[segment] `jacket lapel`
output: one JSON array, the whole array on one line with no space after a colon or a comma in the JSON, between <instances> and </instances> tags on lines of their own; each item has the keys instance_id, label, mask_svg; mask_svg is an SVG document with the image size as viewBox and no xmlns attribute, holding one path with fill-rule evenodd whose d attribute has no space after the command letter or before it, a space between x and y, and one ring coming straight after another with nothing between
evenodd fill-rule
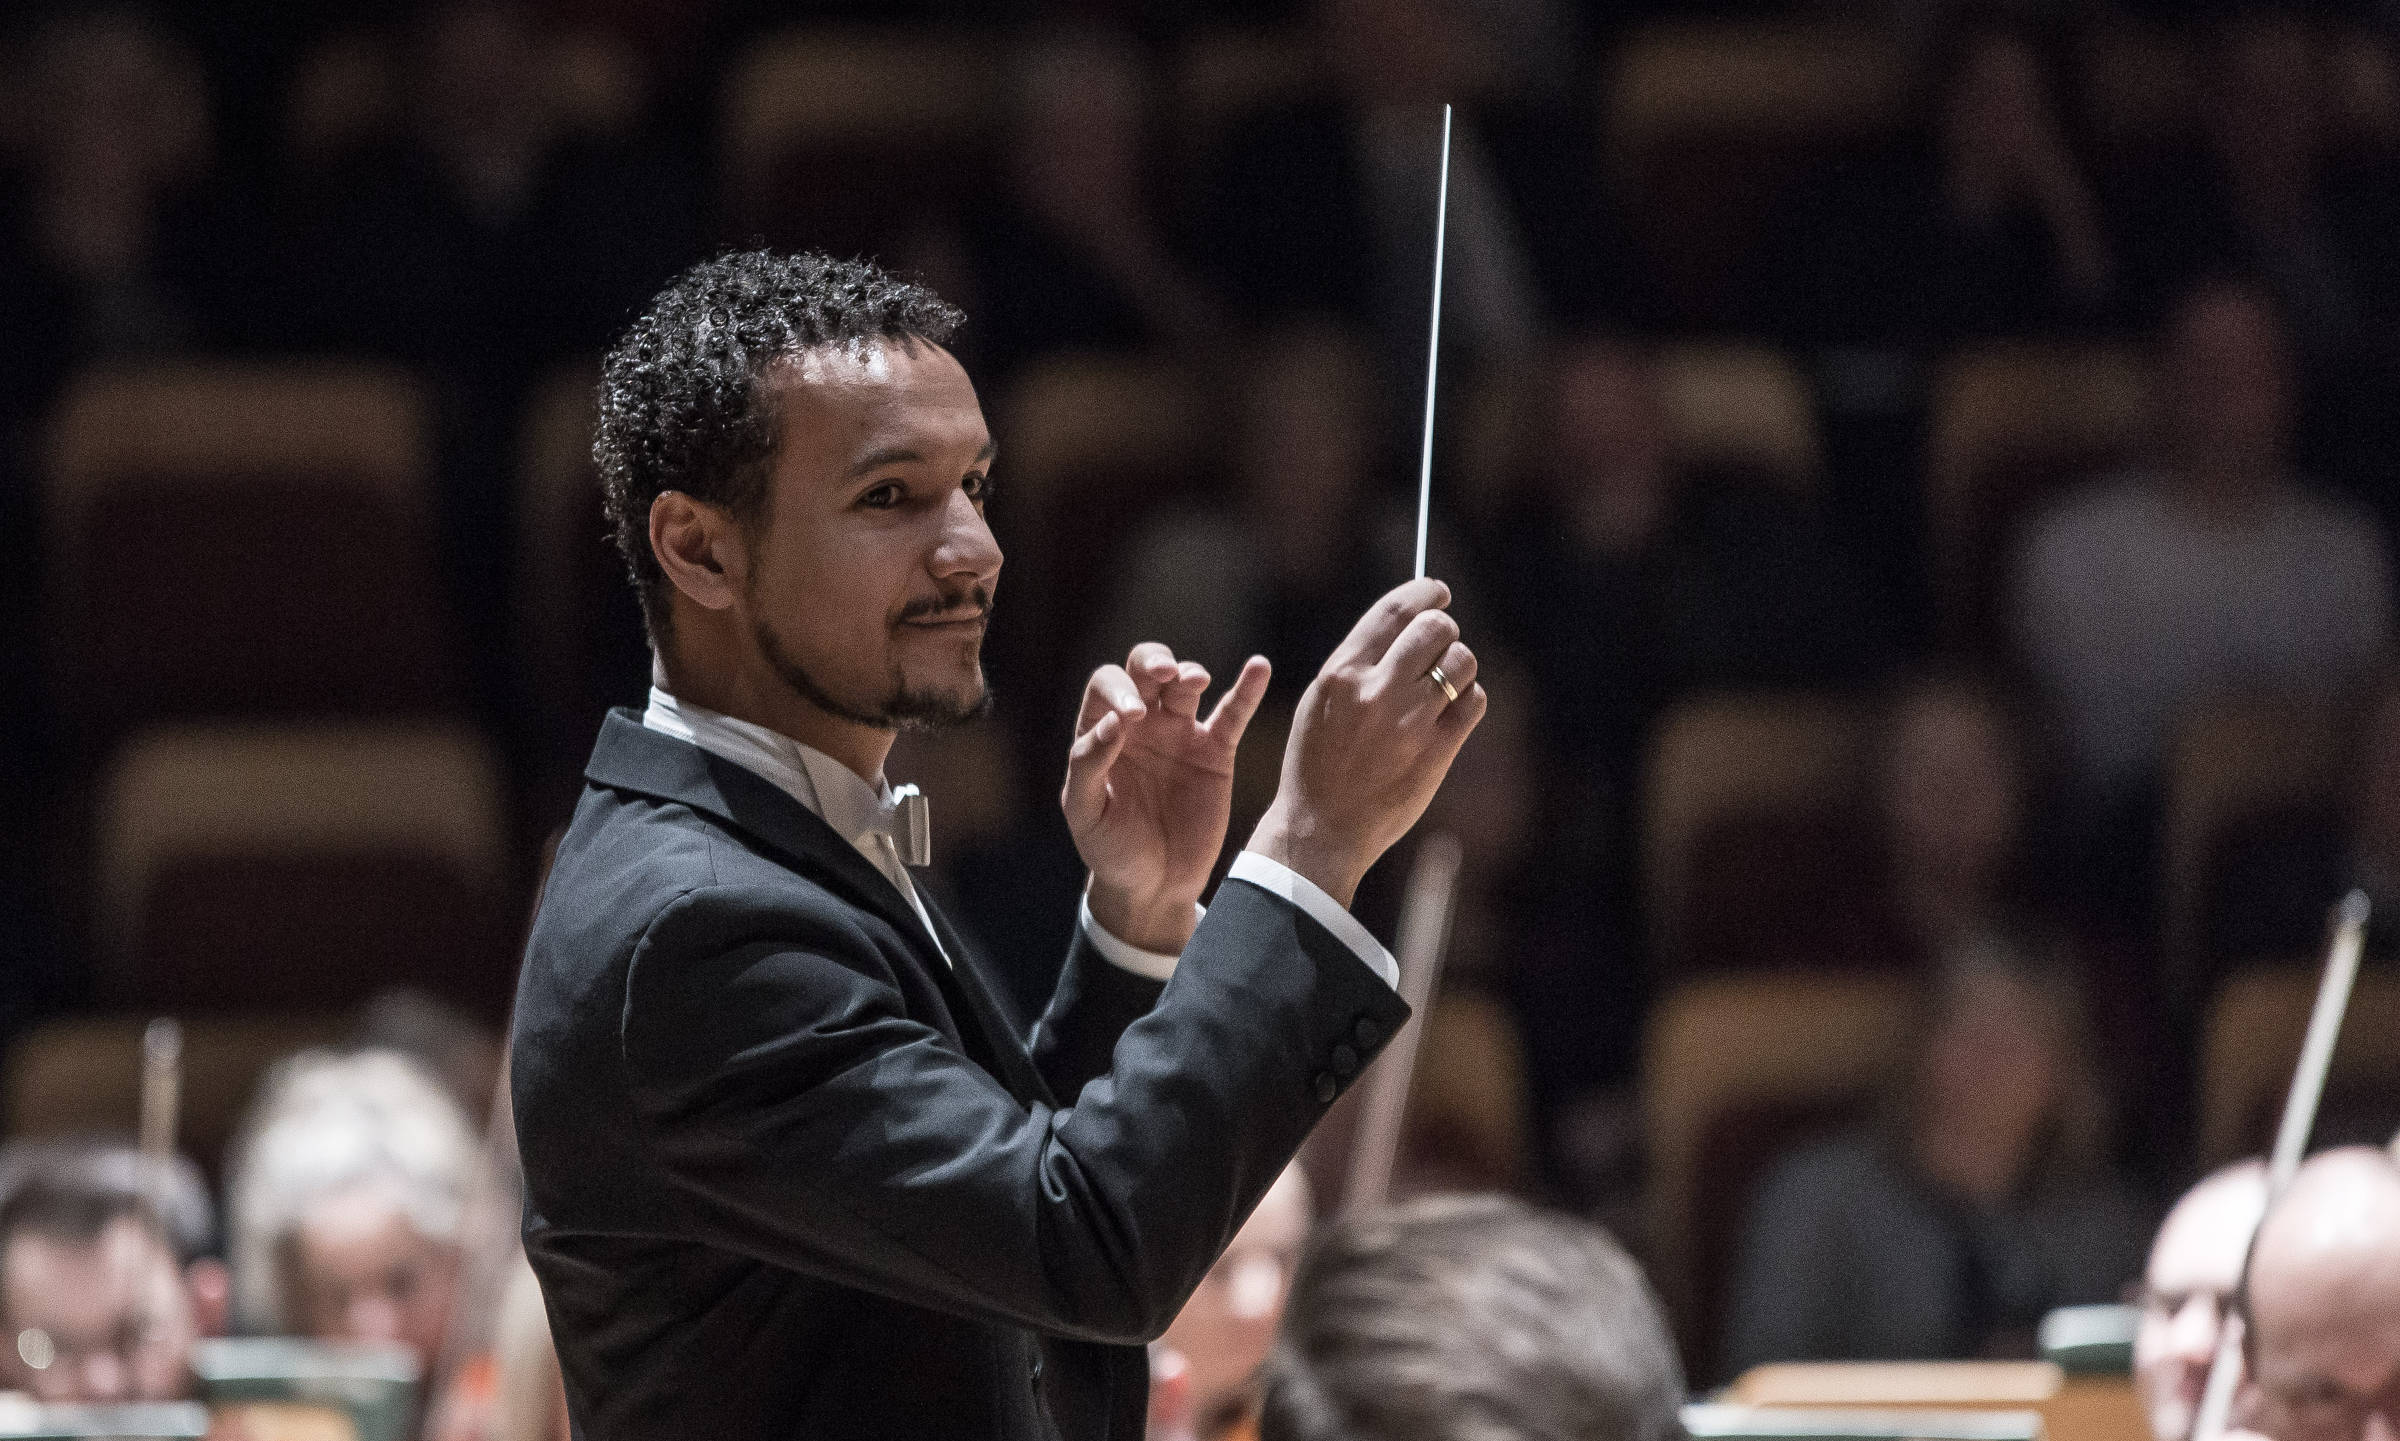
<instances>
[{"instance_id":1,"label":"jacket lapel","mask_svg":"<svg viewBox=\"0 0 2400 1441\"><path fill-rule=\"evenodd\" d=\"M969 1054L1024 1100L1041 1093L1024 1093L1019 1075L1032 1073L1029 1059L972 971L961 942L927 905L946 933L938 944L908 901L879 870L810 809L762 777L684 741L647 729L629 709L617 708L606 717L585 774L589 782L684 804L774 848L799 872L891 925L944 995ZM944 963L944 950L958 965Z\"/></svg>"},{"instance_id":2,"label":"jacket lapel","mask_svg":"<svg viewBox=\"0 0 2400 1441\"><path fill-rule=\"evenodd\" d=\"M926 887L919 885L919 894L946 954L957 961L957 979L979 1023L994 1040L1004 1065L1000 1078L1019 1099L1029 1103L1038 1101L1055 1107L1057 1103L1027 1050L1020 1030L991 989L966 944Z\"/></svg>"}]
</instances>

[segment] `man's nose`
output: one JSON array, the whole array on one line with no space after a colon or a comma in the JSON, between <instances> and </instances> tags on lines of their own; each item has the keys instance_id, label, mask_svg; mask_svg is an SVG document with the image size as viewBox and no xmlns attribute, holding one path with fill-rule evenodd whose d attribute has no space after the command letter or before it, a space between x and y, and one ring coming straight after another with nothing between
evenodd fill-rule
<instances>
[{"instance_id":1,"label":"man's nose","mask_svg":"<svg viewBox=\"0 0 2400 1441\"><path fill-rule=\"evenodd\" d=\"M1002 552L984 514L964 490L954 491L944 518L942 537L933 557L933 570L942 578L968 578L986 583L996 576L1003 562Z\"/></svg>"}]
</instances>

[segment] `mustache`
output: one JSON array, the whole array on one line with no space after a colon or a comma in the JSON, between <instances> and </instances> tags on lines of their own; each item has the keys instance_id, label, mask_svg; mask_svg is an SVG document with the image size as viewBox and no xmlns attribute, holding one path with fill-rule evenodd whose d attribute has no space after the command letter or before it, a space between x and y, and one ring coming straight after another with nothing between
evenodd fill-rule
<instances>
[{"instance_id":1,"label":"mustache","mask_svg":"<svg viewBox=\"0 0 2400 1441\"><path fill-rule=\"evenodd\" d=\"M989 615L994 605L989 586L979 585L964 594L953 596L929 596L904 603L896 618L896 624L932 618L955 622L979 618Z\"/></svg>"}]
</instances>

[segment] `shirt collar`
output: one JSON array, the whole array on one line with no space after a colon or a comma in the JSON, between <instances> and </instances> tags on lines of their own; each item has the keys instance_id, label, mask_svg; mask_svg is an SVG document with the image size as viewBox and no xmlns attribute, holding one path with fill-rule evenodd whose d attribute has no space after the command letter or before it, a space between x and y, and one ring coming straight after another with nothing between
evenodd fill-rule
<instances>
[{"instance_id":1,"label":"shirt collar","mask_svg":"<svg viewBox=\"0 0 2400 1441\"><path fill-rule=\"evenodd\" d=\"M889 785L880 775L871 783L833 757L768 728L681 700L654 683L642 722L646 728L677 737L767 779L817 815L854 846L876 860L869 843L891 798Z\"/></svg>"}]
</instances>

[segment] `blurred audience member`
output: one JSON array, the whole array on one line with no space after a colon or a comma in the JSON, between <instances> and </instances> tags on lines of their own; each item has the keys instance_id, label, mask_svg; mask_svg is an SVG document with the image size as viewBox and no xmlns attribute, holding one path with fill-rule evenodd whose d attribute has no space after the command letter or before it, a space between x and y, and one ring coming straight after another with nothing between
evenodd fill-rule
<instances>
[{"instance_id":1,"label":"blurred audience member","mask_svg":"<svg viewBox=\"0 0 2400 1441\"><path fill-rule=\"evenodd\" d=\"M2154 1441L2188 1441L2253 1235L2266 1206L2266 1175L2263 1163L2251 1159L2218 1170L2191 1188L2169 1213L2152 1247L2141 1290L2141 1317L2134 1343L2134 1377Z\"/></svg>"},{"instance_id":2,"label":"blurred audience member","mask_svg":"<svg viewBox=\"0 0 2400 1441\"><path fill-rule=\"evenodd\" d=\"M2306 1162L2260 1224L2243 1279L2246 1351L2256 1402L2254 1428L2276 1441L2388 1441L2400 1432L2400 1171L2385 1151L2352 1146L2322 1153Z\"/></svg>"},{"instance_id":3,"label":"blurred audience member","mask_svg":"<svg viewBox=\"0 0 2400 1441\"><path fill-rule=\"evenodd\" d=\"M0 1390L24 1390L43 1402L116 1402L179 1399L191 1393L190 1352L196 1337L223 1326L226 1290L223 1265L198 1253L210 1232L209 1203L195 1167L180 1158L162 1171L129 1148L95 1143L51 1143L0 1152L0 1335Z\"/></svg>"},{"instance_id":4,"label":"blurred audience member","mask_svg":"<svg viewBox=\"0 0 2400 1441\"><path fill-rule=\"evenodd\" d=\"M2219 963L2310 955L2324 944L2331 910L2350 889L2363 889L2374 903L2369 948L2379 953L2389 948L2400 909L2400 674L2386 671L2358 709L2359 724L2345 772L2331 801L2265 817L2230 836L2209 877L2206 936L2209 953Z\"/></svg>"},{"instance_id":5,"label":"blurred audience member","mask_svg":"<svg viewBox=\"0 0 2400 1441\"><path fill-rule=\"evenodd\" d=\"M1317 0L1314 10L1320 50L1334 83L1331 94L1265 113L1237 130L1218 159L1201 209L1220 283L1256 317L1333 307L1377 336L1379 358L1396 373L1421 362L1427 326L1442 102L1460 100L1452 140L1446 259L1445 340L1470 353L1492 354L1529 341L1540 327L1544 301L1528 251L1524 219L1484 132L1488 109L1474 104L1503 60L1490 29L1460 0Z\"/></svg>"},{"instance_id":6,"label":"blurred audience member","mask_svg":"<svg viewBox=\"0 0 2400 1441\"><path fill-rule=\"evenodd\" d=\"M2331 123L2334 93L2315 18L2290 5L2247 6L2217 24L2206 60L2199 138L2180 154L2142 157L2122 186L2123 226L2141 282L2154 302L2170 297L2195 274L2230 265L2260 274L2289 318L2300 353L2312 364L2333 360L2370 316L2389 316L2400 297L2400 222L2389 159L2347 150Z\"/></svg>"},{"instance_id":7,"label":"blurred audience member","mask_svg":"<svg viewBox=\"0 0 2400 1441\"><path fill-rule=\"evenodd\" d=\"M1372 497L1381 459L1375 377L1364 351L1347 330L1321 320L1294 324L1258 338L1241 363L1235 400L1234 503L1172 508L1155 516L1126 549L1111 611L1097 630L1096 652L1121 658L1135 641L1156 640L1224 680L1236 675L1249 654L1264 654L1276 663L1276 693L1295 697L1314 673L1314 662L1341 640L1341 616L1354 614L1376 594L1375 550L1369 543L1381 514ZM1199 594L1225 598L1223 603L1193 604Z\"/></svg>"},{"instance_id":8,"label":"blurred audience member","mask_svg":"<svg viewBox=\"0 0 2400 1441\"><path fill-rule=\"evenodd\" d=\"M1018 67L1003 172L1006 188L996 204L975 215L967 237L974 258L977 323L971 338L980 374L1004 377L1029 355L1081 346L1192 345L1214 337L1221 325L1215 306L1163 232L1150 155L1161 141L1149 99L1159 86L1129 41L1094 33L1035 47Z\"/></svg>"},{"instance_id":9,"label":"blurred audience member","mask_svg":"<svg viewBox=\"0 0 2400 1441\"><path fill-rule=\"evenodd\" d=\"M2071 148L2043 57L2026 29L1989 16L1963 24L1934 63L1922 127L1907 139L1869 153L1845 156L1808 177L1765 260L1766 319L1777 330L1819 343L1915 342L2054 331L2107 318L2116 266L2092 188Z\"/></svg>"},{"instance_id":10,"label":"blurred audience member","mask_svg":"<svg viewBox=\"0 0 2400 1441\"><path fill-rule=\"evenodd\" d=\"M1518 464L1524 477L1519 513L1484 541L1480 585L1504 598L1510 632L1532 661L1548 713L1578 718L1556 731L1570 761L1598 767L1622 784L1655 712L1674 694L1702 688L1831 683L1862 675L1877 651L1872 626L1858 612L1846 562L1812 508L1773 479L1745 474L1686 473L1674 460L1670 427L1650 352L1638 342L1589 335L1554 346Z\"/></svg>"},{"instance_id":11,"label":"blurred audience member","mask_svg":"<svg viewBox=\"0 0 2400 1441\"><path fill-rule=\"evenodd\" d=\"M2023 920L2023 844L2030 783L2024 738L2009 707L1991 687L1962 675L1923 678L1898 690L1889 707L1876 751L1880 819L1888 858L1890 919L1907 951L1922 958L1943 955L1977 937L2007 932Z\"/></svg>"},{"instance_id":12,"label":"blurred audience member","mask_svg":"<svg viewBox=\"0 0 2400 1441\"><path fill-rule=\"evenodd\" d=\"M1255 1416L1257 1372L1269 1353L1313 1218L1312 1198L1306 1174L1296 1161L1278 1178L1163 1336L1152 1347L1153 1392L1150 1427L1151 1441L1216 1441Z\"/></svg>"},{"instance_id":13,"label":"blurred audience member","mask_svg":"<svg viewBox=\"0 0 2400 1441\"><path fill-rule=\"evenodd\" d=\"M2391 637L2392 575L2386 547L2368 515L2316 491L2293 471L2288 445L2294 380L2288 340L2273 300L2253 283L2216 278L2190 291L2174 312L2163 347L2162 463L2154 469L2103 481L2057 502L2032 522L2016 573L2013 620L2019 642L2061 720L2088 799L2116 803L2154 777L2174 725L2186 707L2216 691L2239 687L2319 694L2358 681Z\"/></svg>"},{"instance_id":14,"label":"blurred audience member","mask_svg":"<svg viewBox=\"0 0 2400 1441\"><path fill-rule=\"evenodd\" d=\"M1740 1250L1727 1342L1728 1370L1783 1360L1930 1359L2033 1354L2035 1326L2055 1306L2111 1300L2138 1271L2148 1227L2139 1202L2109 1166L2106 1105L2072 979L2047 961L1997 941L1980 941L1947 956L1930 986L1916 1051L1887 1123L1810 1146L1778 1164L1758 1192Z\"/></svg>"},{"instance_id":15,"label":"blurred audience member","mask_svg":"<svg viewBox=\"0 0 2400 1441\"><path fill-rule=\"evenodd\" d=\"M458 1231L478 1157L473 1132L447 1093L418 1063L395 1052L309 1052L282 1062L270 1075L229 1162L228 1205L236 1320L250 1331L333 1340L395 1341L414 1349L429 1373L439 1357L459 1269Z\"/></svg>"},{"instance_id":16,"label":"blurred audience member","mask_svg":"<svg viewBox=\"0 0 2400 1441\"><path fill-rule=\"evenodd\" d=\"M198 60L141 7L103 5L68 11L34 28L27 47L21 96L10 101L30 121L14 134L20 162L0 175L0 326L12 339L0 357L0 428L35 411L71 365L221 342L228 338L217 322L252 299L241 276L256 259L256 234L243 226L227 191L212 181L214 143L207 90Z\"/></svg>"},{"instance_id":17,"label":"blurred audience member","mask_svg":"<svg viewBox=\"0 0 2400 1441\"><path fill-rule=\"evenodd\" d=\"M1581 1222L1496 1196L1435 1197L1332 1224L1310 1245L1266 1371L1261 1441L1465 1441L1502 1436L1578 1441L1667 1441L1681 1435L1682 1371L1655 1297L1632 1259L1607 1234Z\"/></svg>"}]
</instances>

